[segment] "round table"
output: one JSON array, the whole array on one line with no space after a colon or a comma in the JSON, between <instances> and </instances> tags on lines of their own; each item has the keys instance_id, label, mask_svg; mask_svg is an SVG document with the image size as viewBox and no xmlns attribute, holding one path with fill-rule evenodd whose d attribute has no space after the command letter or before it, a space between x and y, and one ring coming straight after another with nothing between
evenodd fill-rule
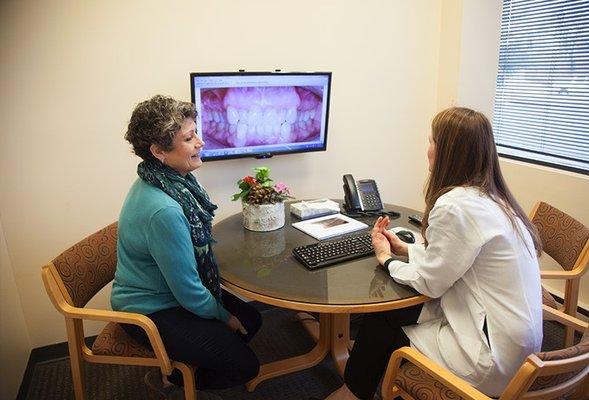
<instances>
[{"instance_id":1,"label":"round table","mask_svg":"<svg viewBox=\"0 0 589 400\"><path fill-rule=\"evenodd\" d=\"M253 232L243 228L242 214L238 213L223 220L213 226L214 252L220 271L222 284L230 290L247 298L279 307L303 311L297 316L309 333L315 337L317 344L310 352L303 355L262 365L258 376L246 385L251 392L260 382L270 378L312 367L320 362L330 352L342 376L351 344L349 338L349 313L375 312L407 307L422 303L429 299L411 288L396 283L379 264L374 256L367 257L345 262L317 270L308 270L293 257L292 248L316 242L314 238L292 227L291 223L299 220L289 213L289 204L285 204L286 220L284 227L272 232ZM420 229L408 221L408 215L416 214L415 210L386 204L386 209L399 212L400 216L391 220L389 227L404 226L416 232ZM312 317L305 312L320 312L319 323L314 323ZM372 226L376 217L356 218ZM350 233L351 237L364 231Z\"/></svg>"}]
</instances>

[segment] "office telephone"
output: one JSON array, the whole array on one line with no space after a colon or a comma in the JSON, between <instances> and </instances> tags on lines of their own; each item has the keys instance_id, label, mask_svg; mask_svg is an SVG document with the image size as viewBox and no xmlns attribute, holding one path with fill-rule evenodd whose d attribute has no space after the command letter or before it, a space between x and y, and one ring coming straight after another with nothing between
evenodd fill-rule
<instances>
[{"instance_id":1,"label":"office telephone","mask_svg":"<svg viewBox=\"0 0 589 400\"><path fill-rule=\"evenodd\" d=\"M383 205L375 180L369 179L355 181L352 175L347 174L343 176L345 200L345 208L349 211L379 211L383 209Z\"/></svg>"}]
</instances>

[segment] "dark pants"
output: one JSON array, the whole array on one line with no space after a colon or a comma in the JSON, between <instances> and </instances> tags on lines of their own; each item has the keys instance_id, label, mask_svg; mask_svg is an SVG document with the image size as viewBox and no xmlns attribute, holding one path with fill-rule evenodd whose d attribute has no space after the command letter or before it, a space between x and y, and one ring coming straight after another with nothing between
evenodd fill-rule
<instances>
[{"instance_id":1,"label":"dark pants","mask_svg":"<svg viewBox=\"0 0 589 400\"><path fill-rule=\"evenodd\" d=\"M421 304L412 307L384 312L376 313L368 313L364 315L364 319L356 337L354 345L347 363L344 378L346 385L355 396L363 400L369 400L373 398L391 355L396 349L409 345L410 341L401 328L416 323L422 308Z\"/></svg>"},{"instance_id":2,"label":"dark pants","mask_svg":"<svg viewBox=\"0 0 589 400\"><path fill-rule=\"evenodd\" d=\"M257 376L259 369L259 361L254 353L247 344L260 328L262 321L260 313L252 306L227 292L223 291L222 298L225 309L238 318L249 334L245 335L231 331L224 322L214 319L204 319L181 307L176 307L163 310L147 315L157 327L169 357L173 360L187 363L196 367L196 389L224 389L245 383ZM139 342L149 347L149 342L145 333L142 329L134 325L122 325L126 332ZM182 386L182 376L178 370L174 370L169 380L178 385Z\"/></svg>"}]
</instances>

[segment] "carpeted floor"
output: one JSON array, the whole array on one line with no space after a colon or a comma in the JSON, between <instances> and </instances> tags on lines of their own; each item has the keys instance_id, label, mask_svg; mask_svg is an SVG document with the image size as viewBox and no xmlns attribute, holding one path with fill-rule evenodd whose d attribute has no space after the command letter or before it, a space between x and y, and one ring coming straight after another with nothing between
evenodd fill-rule
<instances>
[{"instance_id":1,"label":"carpeted floor","mask_svg":"<svg viewBox=\"0 0 589 400\"><path fill-rule=\"evenodd\" d=\"M342 381L328 356L323 362L313 368L269 380L260 384L253 393L247 392L243 386L214 392L215 397L204 392L198 395L198 400L209 400L218 396L225 400L241 399L246 400L284 400L305 399L312 397L322 398L341 385ZM253 339L251 345L262 363L302 354L311 349L314 344L294 317L296 312L273 308L263 312L264 324L257 336ZM143 377L150 368L127 366L88 364L86 368L86 391L88 400L131 400L135 399L150 400L159 398L143 384ZM37 363L34 367L28 389L24 398L28 400L51 400L74 399L70 372L69 357ZM544 329L544 350L559 348L563 332L559 325L546 322ZM361 318L352 316L352 337L354 333Z\"/></svg>"},{"instance_id":2,"label":"carpeted floor","mask_svg":"<svg viewBox=\"0 0 589 400\"><path fill-rule=\"evenodd\" d=\"M225 400L248 399L246 400L271 399L305 399L310 396L323 397L341 385L342 381L328 357L316 367L307 370L262 382L253 393L247 392L243 386L214 392ZM264 323L260 331L252 341L251 345L262 363L302 354L310 350L315 344L295 318L295 312L283 309L273 308L262 312ZM142 367L111 365L86 364L86 391L88 400L140 399L145 400L159 399L151 390L144 385L143 377L150 367ZM74 399L70 371L69 358L62 358L35 364L26 398L28 400L51 400ZM207 400L213 396L199 393L198 400Z\"/></svg>"}]
</instances>

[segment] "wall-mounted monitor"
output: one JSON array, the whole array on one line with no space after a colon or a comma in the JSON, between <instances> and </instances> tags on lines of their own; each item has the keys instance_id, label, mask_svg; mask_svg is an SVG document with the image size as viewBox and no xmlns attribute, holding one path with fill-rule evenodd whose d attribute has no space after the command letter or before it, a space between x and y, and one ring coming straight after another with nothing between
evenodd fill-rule
<instances>
[{"instance_id":1,"label":"wall-mounted monitor","mask_svg":"<svg viewBox=\"0 0 589 400\"><path fill-rule=\"evenodd\" d=\"M190 73L191 97L198 114L196 122L198 133L205 142L205 146L201 153L202 160L214 160L244 157L253 157L264 158L279 154L318 151L326 151L331 78L331 72L295 73L269 72L250 72L218 73Z\"/></svg>"}]
</instances>

